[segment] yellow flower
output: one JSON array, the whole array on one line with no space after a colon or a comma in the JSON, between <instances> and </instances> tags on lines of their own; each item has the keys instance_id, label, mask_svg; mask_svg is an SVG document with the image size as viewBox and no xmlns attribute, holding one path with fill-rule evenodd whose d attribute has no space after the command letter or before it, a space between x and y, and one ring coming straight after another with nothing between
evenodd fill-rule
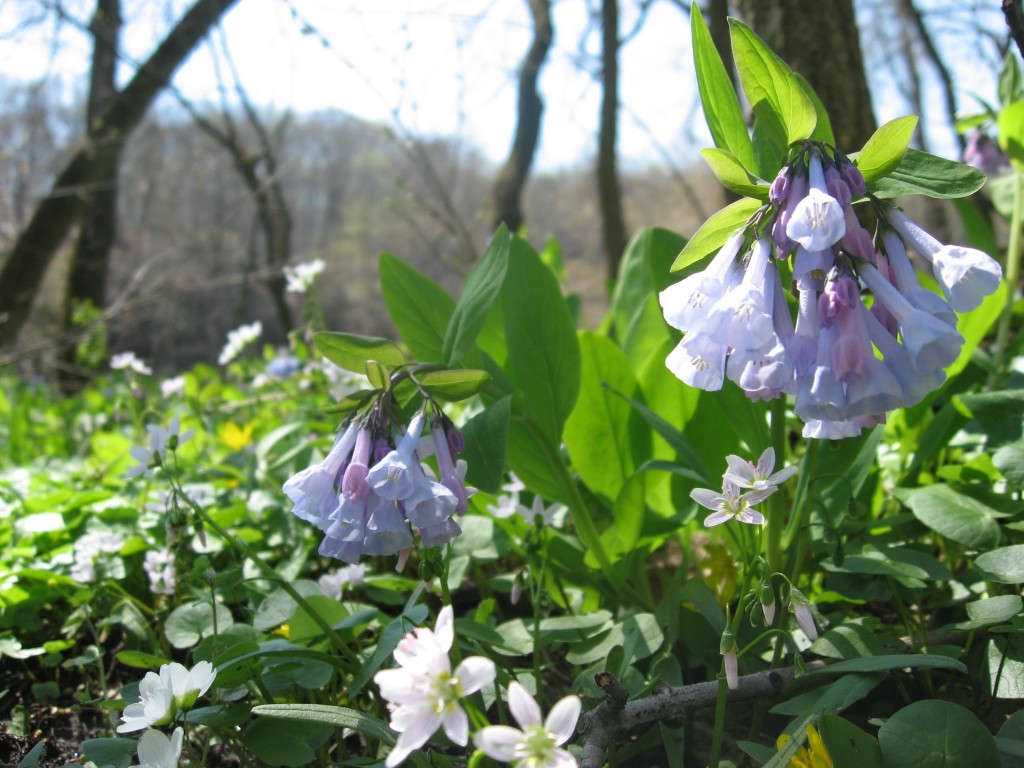
<instances>
[{"instance_id":1,"label":"yellow flower","mask_svg":"<svg viewBox=\"0 0 1024 768\"><path fill-rule=\"evenodd\" d=\"M290 638L290 623L284 623L270 632L273 634L278 634L286 639ZM828 764L831 766L831 763Z\"/></svg>"},{"instance_id":2,"label":"yellow flower","mask_svg":"<svg viewBox=\"0 0 1024 768\"><path fill-rule=\"evenodd\" d=\"M788 764L788 768L833 768L833 762L819 734L813 725L807 725L807 742L805 746L801 746ZM777 742L777 749L781 750L791 739L790 735L784 733L779 736Z\"/></svg>"},{"instance_id":3,"label":"yellow flower","mask_svg":"<svg viewBox=\"0 0 1024 768\"><path fill-rule=\"evenodd\" d=\"M220 440L230 448L235 451L239 451L250 445L254 427L251 423L240 427L231 421L219 428L217 433Z\"/></svg>"}]
</instances>

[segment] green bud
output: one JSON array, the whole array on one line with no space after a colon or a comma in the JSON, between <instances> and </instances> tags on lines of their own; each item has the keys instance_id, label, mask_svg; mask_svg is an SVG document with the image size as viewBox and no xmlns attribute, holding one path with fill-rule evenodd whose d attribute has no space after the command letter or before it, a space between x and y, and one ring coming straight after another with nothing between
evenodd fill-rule
<instances>
[{"instance_id":1,"label":"green bud","mask_svg":"<svg viewBox=\"0 0 1024 768\"><path fill-rule=\"evenodd\" d=\"M727 625L721 636L720 643L720 653L724 655L735 650L736 645L733 633L730 626Z\"/></svg>"}]
</instances>

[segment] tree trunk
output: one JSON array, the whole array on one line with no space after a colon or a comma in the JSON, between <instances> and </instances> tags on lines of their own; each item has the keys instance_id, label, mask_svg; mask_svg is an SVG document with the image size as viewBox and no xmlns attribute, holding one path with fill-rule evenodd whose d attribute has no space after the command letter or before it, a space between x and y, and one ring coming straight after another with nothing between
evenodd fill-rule
<instances>
[{"instance_id":1,"label":"tree trunk","mask_svg":"<svg viewBox=\"0 0 1024 768\"><path fill-rule=\"evenodd\" d=\"M101 311L104 307L109 262L116 236L117 212L117 173L123 142L115 140L94 148L97 167L94 184L82 191L81 203L83 210L78 239L71 260L62 314L62 331L58 373L63 391L72 391L89 379L88 373L77 364L76 353L78 335L74 326L74 311L78 305L89 304ZM116 68L118 60L120 30L122 22L120 0L99 0L90 27L94 42L86 116L86 134L102 119L103 112L116 94Z\"/></svg>"},{"instance_id":2,"label":"tree trunk","mask_svg":"<svg viewBox=\"0 0 1024 768\"><path fill-rule=\"evenodd\" d=\"M85 193L92 189L104 172L103 164L98 158L97 148L123 144L145 114L153 100L168 84L174 72L211 28L237 0L197 0L126 86L113 97L100 118L90 129L85 141L59 173L48 196L38 204L28 225L20 234L0 272L0 348L12 345L25 323L46 271L59 248L82 213Z\"/></svg>"},{"instance_id":3,"label":"tree trunk","mask_svg":"<svg viewBox=\"0 0 1024 768\"><path fill-rule=\"evenodd\" d=\"M812 12L805 0L736 0L740 14L757 35L794 70L805 77L822 101L830 117L838 148L846 153L860 149L877 127L865 73L852 0L816 0Z\"/></svg>"},{"instance_id":4,"label":"tree trunk","mask_svg":"<svg viewBox=\"0 0 1024 768\"><path fill-rule=\"evenodd\" d=\"M626 243L626 233L617 165L618 90L618 0L602 0L601 14L602 26L602 67L601 71L602 97L597 165L597 178L601 221L608 280L615 279Z\"/></svg>"},{"instance_id":5,"label":"tree trunk","mask_svg":"<svg viewBox=\"0 0 1024 768\"><path fill-rule=\"evenodd\" d=\"M533 21L534 33L533 40L519 71L517 126L511 151L495 182L492 192L493 207L492 216L492 228L496 229L503 221L514 234L525 222L522 207L522 193L534 156L540 133L543 105L537 86L540 71L545 61L553 39L550 11L550 0L527 0Z\"/></svg>"}]
</instances>

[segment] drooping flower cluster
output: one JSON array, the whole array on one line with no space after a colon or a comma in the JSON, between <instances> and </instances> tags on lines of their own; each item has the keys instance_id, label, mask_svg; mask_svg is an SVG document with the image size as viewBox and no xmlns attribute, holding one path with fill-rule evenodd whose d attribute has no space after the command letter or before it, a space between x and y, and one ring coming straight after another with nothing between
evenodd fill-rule
<instances>
[{"instance_id":1,"label":"drooping flower cluster","mask_svg":"<svg viewBox=\"0 0 1024 768\"><path fill-rule=\"evenodd\" d=\"M441 726L452 743L464 746L468 743L469 721L465 711L459 703L460 699L479 690L494 680L497 671L493 662L481 656L473 656L463 659L453 671L449 655L454 639L454 618L452 608L448 605L440 611L434 630L419 627L401 640L393 654L400 668L378 671L373 678L391 713L390 727L399 734L397 742L387 757L385 765L389 768L399 765L413 751L420 748Z\"/></svg>"},{"instance_id":2,"label":"drooping flower cluster","mask_svg":"<svg viewBox=\"0 0 1024 768\"><path fill-rule=\"evenodd\" d=\"M324 461L298 473L283 484L283 492L293 501L293 514L318 526L326 535L319 549L320 553L355 565L362 555L393 555L412 549L414 531L425 548L438 547L462 533L453 516L464 513L472 491L464 483L465 463L455 459L464 446L460 432L437 410L431 429L433 451L436 457L438 480L428 466L421 464L420 439L427 417L422 410L411 420L404 435L393 445L388 421L380 417L381 409L372 409L365 421L352 420L342 432Z\"/></svg>"},{"instance_id":3,"label":"drooping flower cluster","mask_svg":"<svg viewBox=\"0 0 1024 768\"><path fill-rule=\"evenodd\" d=\"M945 380L944 369L958 357L963 340L956 328L957 312L969 312L998 287L1002 272L997 262L979 250L939 243L894 206L872 199L880 216L875 237L860 224L852 200L868 194L861 172L843 154L819 142L807 142L771 184L769 203L728 239L707 268L662 291L660 298L666 321L686 334L665 362L674 374L689 385L710 391L720 389L728 377L755 400L794 395L796 414L805 422L804 437L834 439L859 434L862 428L883 422L887 411L916 404ZM911 246L931 267L943 297L921 286L907 252ZM791 285L798 306L795 323L789 309L779 269L787 261L791 269ZM873 296L870 305L864 301L865 290Z\"/></svg>"}]
</instances>

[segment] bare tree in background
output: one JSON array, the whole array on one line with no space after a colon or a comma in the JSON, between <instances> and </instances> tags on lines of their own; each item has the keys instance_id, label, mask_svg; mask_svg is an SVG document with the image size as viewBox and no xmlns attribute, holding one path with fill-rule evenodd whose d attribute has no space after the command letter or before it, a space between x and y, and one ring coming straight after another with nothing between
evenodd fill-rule
<instances>
[{"instance_id":1,"label":"bare tree in background","mask_svg":"<svg viewBox=\"0 0 1024 768\"><path fill-rule=\"evenodd\" d=\"M83 188L80 194L82 212L78 236L71 258L61 316L61 338L58 353L58 376L64 391L71 391L89 379L88 373L79 367L76 360L77 336L75 332L76 310L84 306L98 309L104 307L109 263L117 233L118 167L125 142L115 137L109 137L104 142L97 141L93 146L95 168L91 185ZM116 73L122 17L120 0L98 0L89 28L93 40L93 50L86 110L86 133L102 121L104 112L116 94Z\"/></svg>"},{"instance_id":2,"label":"bare tree in background","mask_svg":"<svg viewBox=\"0 0 1024 768\"><path fill-rule=\"evenodd\" d=\"M860 148L872 134L877 126L871 103L852 0L816 0L813 12L808 12L807 0L736 0L740 14L753 30L794 70L804 76L817 93L830 116L837 145L842 150L851 152Z\"/></svg>"},{"instance_id":3,"label":"bare tree in background","mask_svg":"<svg viewBox=\"0 0 1024 768\"><path fill-rule=\"evenodd\" d=\"M550 0L527 0L533 22L534 32L532 42L519 71L517 123L515 136L509 156L497 176L492 192L493 207L492 222L495 229L503 222L514 232L522 226L524 219L522 207L522 193L534 156L540 133L543 108L537 85L540 71L545 61L553 39L553 29L551 21Z\"/></svg>"},{"instance_id":4,"label":"bare tree in background","mask_svg":"<svg viewBox=\"0 0 1024 768\"><path fill-rule=\"evenodd\" d=\"M619 84L618 57L620 45L618 0L601 0L601 67L600 80L602 89L597 164L597 180L607 277L610 281L616 277L627 239L617 161L617 148L619 105Z\"/></svg>"},{"instance_id":5,"label":"bare tree in background","mask_svg":"<svg viewBox=\"0 0 1024 768\"><path fill-rule=\"evenodd\" d=\"M268 130L232 67L235 90L250 132L255 138L255 149L244 139L229 108L222 82L221 87L222 107L218 122L185 105L199 127L229 154L235 169L255 205L257 223L262 236L265 275L261 281L271 297L281 330L286 334L293 328L294 322L286 298L286 282L282 270L291 257L292 220L279 169L277 142ZM260 260L255 239L251 244L247 275L258 270ZM243 285L243 300L249 285L248 279ZM285 119L274 133L278 135L283 128Z\"/></svg>"},{"instance_id":6,"label":"bare tree in background","mask_svg":"<svg viewBox=\"0 0 1024 768\"><path fill-rule=\"evenodd\" d=\"M0 348L12 345L26 322L44 276L55 255L74 225L79 221L85 207L83 193L93 189L105 168L98 158L97 148L123 143L141 120L155 98L168 84L175 71L212 27L237 0L196 0L125 87L112 97L98 120L91 125L85 141L59 173L47 197L38 204L28 224L18 237L0 272Z\"/></svg>"}]
</instances>

